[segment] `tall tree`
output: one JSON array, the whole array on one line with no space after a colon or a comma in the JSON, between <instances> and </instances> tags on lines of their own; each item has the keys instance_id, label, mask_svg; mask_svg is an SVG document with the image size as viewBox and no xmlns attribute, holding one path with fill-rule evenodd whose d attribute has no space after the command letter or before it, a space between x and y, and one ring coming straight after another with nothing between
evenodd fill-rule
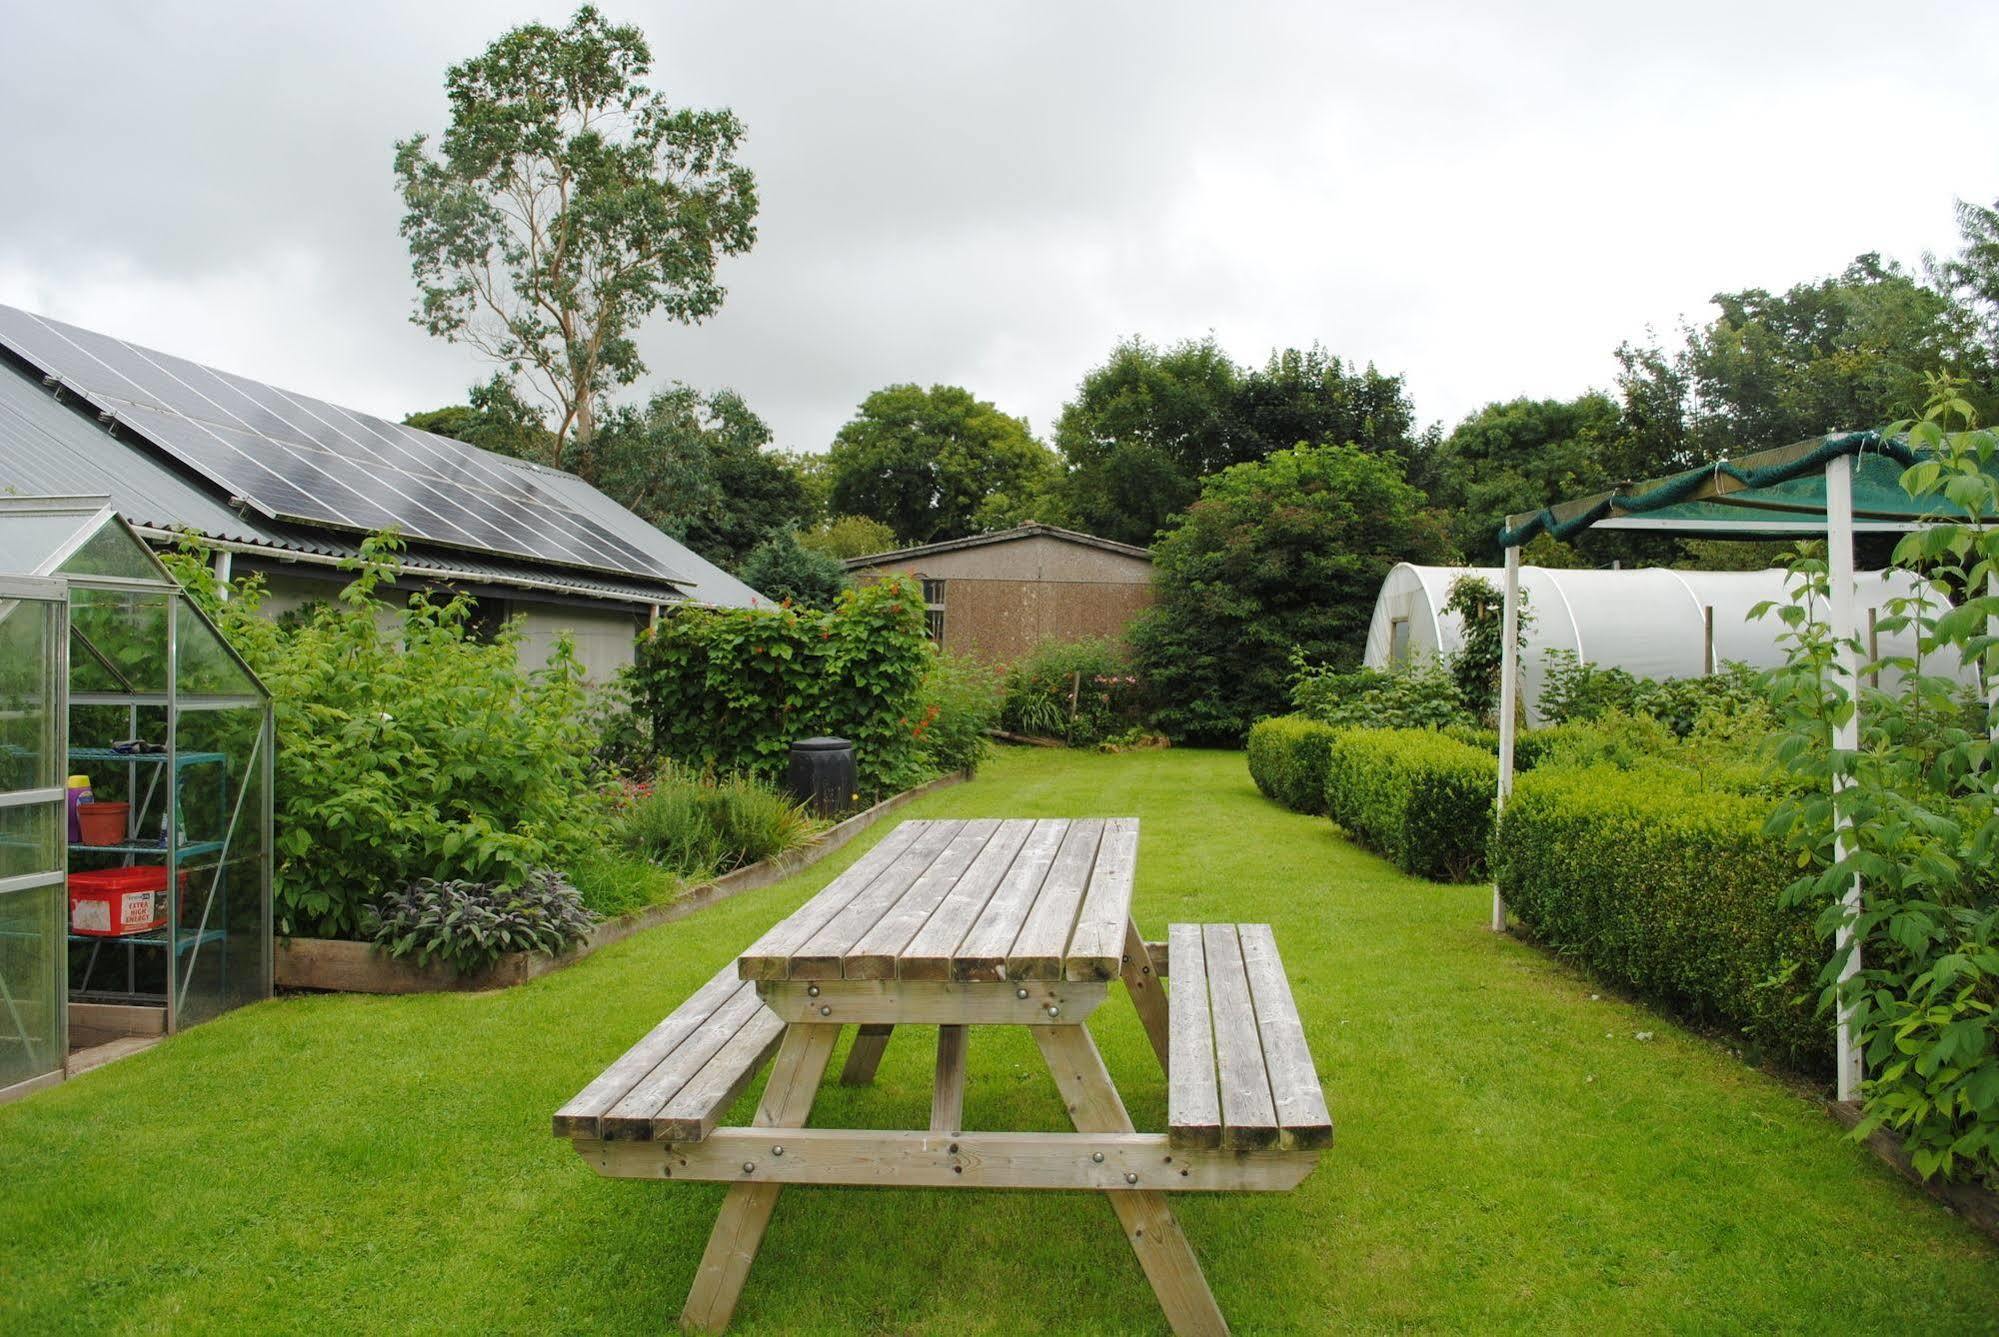
<instances>
[{"instance_id":1,"label":"tall tree","mask_svg":"<svg viewBox=\"0 0 1999 1337\"><path fill-rule=\"evenodd\" d=\"M533 388L557 417L554 451L594 436L598 396L644 373L633 335L649 314L693 324L717 310L725 293L715 276L718 257L746 252L754 242L757 201L753 174L734 160L744 129L732 111L677 109L644 83L653 57L639 28L608 23L594 6L585 5L561 31L536 22L515 28L446 74L451 120L434 156L423 133L397 143L394 164L419 296L414 322L445 339L468 343Z\"/></svg>"},{"instance_id":2,"label":"tall tree","mask_svg":"<svg viewBox=\"0 0 1999 1337\"><path fill-rule=\"evenodd\" d=\"M1163 729L1176 740L1237 744L1256 718L1285 710L1290 661L1295 650L1322 662L1357 663L1381 582L1396 561L1437 561L1447 550L1440 522L1425 507L1422 494L1404 480L1400 459L1347 445L1305 446L1274 453L1262 461L1237 465L1205 480L1198 500L1154 549L1156 602L1133 630L1134 655Z\"/></svg>"},{"instance_id":3,"label":"tall tree","mask_svg":"<svg viewBox=\"0 0 1999 1337\"><path fill-rule=\"evenodd\" d=\"M1449 515L1451 544L1468 562L1488 563L1500 557L1496 534L1505 517L1610 486L1627 477L1621 414L1616 403L1603 394L1589 393L1570 401L1521 399L1488 405L1464 419L1448 435L1422 452L1414 478L1429 495L1430 503Z\"/></svg>"},{"instance_id":4,"label":"tall tree","mask_svg":"<svg viewBox=\"0 0 1999 1337\"><path fill-rule=\"evenodd\" d=\"M467 403L409 414L403 424L452 438L495 453L532 461L550 461L556 454L555 443L539 412L520 398L506 378L496 375L487 383L470 388Z\"/></svg>"},{"instance_id":5,"label":"tall tree","mask_svg":"<svg viewBox=\"0 0 1999 1337\"><path fill-rule=\"evenodd\" d=\"M1238 462L1304 443L1353 443L1372 453L1391 452L1408 456L1413 448L1414 411L1401 377L1380 373L1371 362L1364 368L1351 367L1316 343L1306 349L1274 350L1263 368L1244 375L1233 413L1242 438L1231 451Z\"/></svg>"},{"instance_id":6,"label":"tall tree","mask_svg":"<svg viewBox=\"0 0 1999 1337\"><path fill-rule=\"evenodd\" d=\"M1999 364L1999 201L1993 206L1959 200L1955 209L1961 235L1961 249L1944 261L1930 260L1928 268L1937 286L1960 301L1977 320L1989 360Z\"/></svg>"},{"instance_id":7,"label":"tall tree","mask_svg":"<svg viewBox=\"0 0 1999 1337\"><path fill-rule=\"evenodd\" d=\"M976 517L989 496L1027 492L1042 485L1055 471L1054 456L1032 436L1025 421L1005 414L959 386L889 385L867 397L854 418L840 429L826 457L831 507L837 514L865 516L889 525L901 543L916 544L977 533Z\"/></svg>"}]
</instances>

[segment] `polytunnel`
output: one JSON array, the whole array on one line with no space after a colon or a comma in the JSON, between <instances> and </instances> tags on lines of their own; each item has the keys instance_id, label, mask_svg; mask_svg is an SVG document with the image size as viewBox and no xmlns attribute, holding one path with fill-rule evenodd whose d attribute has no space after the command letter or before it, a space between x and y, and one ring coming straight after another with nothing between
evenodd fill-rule
<instances>
[{"instance_id":1,"label":"polytunnel","mask_svg":"<svg viewBox=\"0 0 1999 1337\"><path fill-rule=\"evenodd\" d=\"M1686 571L1660 568L1602 570L1521 567L1518 573L1528 619L1520 663L1523 700L1530 724L1540 724L1538 702L1553 651L1571 651L1581 662L1655 679L1701 676L1733 661L1764 669L1784 663L1783 624L1775 615L1754 619L1750 613L1760 602L1787 602L1786 571L1777 568L1745 572ZM1452 584L1464 574L1483 578L1497 591L1504 583L1503 569L1425 566L1403 563L1390 570L1376 601L1364 651L1364 665L1379 670L1458 650L1464 641L1461 617L1445 610ZM1919 583L1906 571L1858 572L1856 581L1861 624L1878 654L1915 655L1914 632L1878 630L1875 622L1887 600L1918 595Z\"/></svg>"}]
</instances>

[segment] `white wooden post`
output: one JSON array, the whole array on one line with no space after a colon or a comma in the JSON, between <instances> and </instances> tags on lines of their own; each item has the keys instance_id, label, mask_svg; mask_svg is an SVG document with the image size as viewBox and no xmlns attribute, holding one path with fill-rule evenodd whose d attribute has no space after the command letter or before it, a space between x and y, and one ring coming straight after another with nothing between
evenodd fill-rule
<instances>
[{"instance_id":1,"label":"white wooden post","mask_svg":"<svg viewBox=\"0 0 1999 1337\"><path fill-rule=\"evenodd\" d=\"M229 550L223 549L216 552L213 559L213 571L218 584L218 596L224 602L229 598L229 584L232 578L233 564L233 553Z\"/></svg>"},{"instance_id":2,"label":"white wooden post","mask_svg":"<svg viewBox=\"0 0 1999 1337\"><path fill-rule=\"evenodd\" d=\"M1498 782L1494 812L1495 826L1510 796L1514 773L1515 723L1518 707L1519 683L1518 641L1519 623L1519 548L1516 544L1505 550L1501 673L1498 728L1499 739ZM1493 889L1492 932L1505 932L1506 912L1503 898L1496 880Z\"/></svg>"},{"instance_id":3,"label":"white wooden post","mask_svg":"<svg viewBox=\"0 0 1999 1337\"><path fill-rule=\"evenodd\" d=\"M1842 454L1827 463L1828 573L1829 577L1830 627L1835 643L1835 665L1849 692L1853 708L1845 720L1834 727L1832 747L1852 754L1859 746L1859 674L1853 544L1852 456ZM1838 1008L1836 1047L1837 1097L1842 1102L1857 1100L1863 1075L1863 1057L1853 1026L1852 1007L1842 998ZM1860 950L1851 925L1861 910L1862 886L1856 874L1845 894L1845 916L1835 941L1845 957L1840 976L1841 994L1860 969ZM1854 852L1850 817L1843 814L1836 818L1836 850L1842 860ZM1836 788L1845 788L1850 778L1835 781Z\"/></svg>"}]
</instances>

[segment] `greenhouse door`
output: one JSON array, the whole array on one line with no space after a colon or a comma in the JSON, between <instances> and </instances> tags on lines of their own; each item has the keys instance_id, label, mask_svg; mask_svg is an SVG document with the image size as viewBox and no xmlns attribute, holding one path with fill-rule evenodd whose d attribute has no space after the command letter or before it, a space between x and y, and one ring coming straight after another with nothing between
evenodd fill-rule
<instances>
[{"instance_id":1,"label":"greenhouse door","mask_svg":"<svg viewBox=\"0 0 1999 1337\"><path fill-rule=\"evenodd\" d=\"M66 801L67 593L65 581L0 575L0 1099L61 1078L66 1057L67 811Z\"/></svg>"}]
</instances>

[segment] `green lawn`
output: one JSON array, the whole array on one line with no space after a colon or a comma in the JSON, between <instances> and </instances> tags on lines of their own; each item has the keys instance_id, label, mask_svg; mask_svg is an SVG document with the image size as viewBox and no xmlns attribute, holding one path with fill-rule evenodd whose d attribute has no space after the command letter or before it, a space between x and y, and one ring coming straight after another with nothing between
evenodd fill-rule
<instances>
[{"instance_id":1,"label":"green lawn","mask_svg":"<svg viewBox=\"0 0 1999 1337\"><path fill-rule=\"evenodd\" d=\"M1002 754L979 781L934 795L901 815L1121 815L1144 818L1136 909L1151 936L1173 919L1268 920L1275 925L1340 1131L1320 1169L1294 1194L1174 1198L1224 1310L1241 1333L1393 1328L1990 1330L1999 1316L1999 1251L1857 1149L1805 1096L1641 1008L1593 995L1590 983L1528 946L1486 932L1487 890L1416 882L1255 794L1240 755L1182 751L1110 757L1031 750ZM291 998L243 1010L0 1113L0 1331L662 1331L679 1309L722 1188L600 1179L547 1131L550 1113L728 958L852 860L866 840L797 878L637 937L521 989L481 996ZM789 1188L737 1313L738 1332L1163 1332L1157 1309L1107 1204L1091 1196ZM1025 1035L979 1030L972 1039L968 1126L1067 1129L1050 1080ZM815 1123L915 1127L927 1123L929 1034L899 1033L871 1090L825 1089ZM1141 1129L1164 1127L1164 1085L1134 1016L1116 991L1091 1025Z\"/></svg>"}]
</instances>

